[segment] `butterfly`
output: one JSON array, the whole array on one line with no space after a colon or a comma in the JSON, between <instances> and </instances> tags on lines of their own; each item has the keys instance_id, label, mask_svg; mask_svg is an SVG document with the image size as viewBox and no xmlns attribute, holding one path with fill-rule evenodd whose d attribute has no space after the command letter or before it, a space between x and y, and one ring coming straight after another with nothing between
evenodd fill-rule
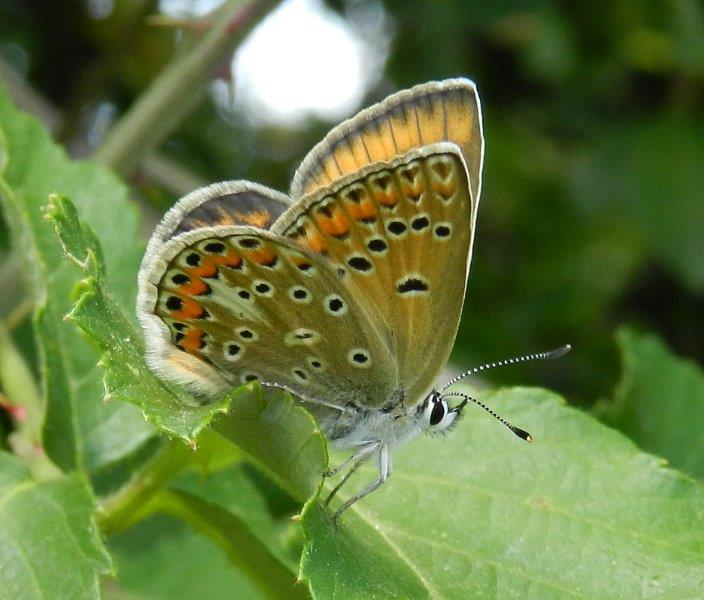
<instances>
[{"instance_id":1,"label":"butterfly","mask_svg":"<svg viewBox=\"0 0 704 600\"><path fill-rule=\"evenodd\" d=\"M453 347L464 301L480 195L484 145L480 103L474 82L460 78L422 84L392 95L334 128L305 158L295 174L289 196L248 181L218 183L190 193L169 210L151 237L139 274L138 314L145 336L148 366L164 379L184 386L201 397L212 398L253 380L291 392L314 415L329 443L352 452L350 458L327 476L347 470L327 501L364 461L376 456L379 478L344 502L334 517L384 483L392 471L391 448L423 433L448 431L457 421L469 400L486 407L465 393L445 391L461 378L489 366L555 356L565 349L521 357L466 371L439 388L433 386ZM526 441L530 435L500 419Z\"/></svg>"}]
</instances>

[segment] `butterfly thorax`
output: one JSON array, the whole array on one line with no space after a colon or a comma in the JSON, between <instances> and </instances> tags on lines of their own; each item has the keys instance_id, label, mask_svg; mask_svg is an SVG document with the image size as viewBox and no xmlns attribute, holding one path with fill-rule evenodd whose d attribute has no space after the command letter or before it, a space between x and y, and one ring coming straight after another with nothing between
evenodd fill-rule
<instances>
[{"instance_id":1,"label":"butterfly thorax","mask_svg":"<svg viewBox=\"0 0 704 600\"><path fill-rule=\"evenodd\" d=\"M398 405L392 408L373 409L358 407L352 407L350 411L326 418L319 418L321 428L326 436L336 447L341 449L359 446L371 441L378 441L391 446L397 446L421 434L424 430L423 421L415 406L410 408Z\"/></svg>"}]
</instances>

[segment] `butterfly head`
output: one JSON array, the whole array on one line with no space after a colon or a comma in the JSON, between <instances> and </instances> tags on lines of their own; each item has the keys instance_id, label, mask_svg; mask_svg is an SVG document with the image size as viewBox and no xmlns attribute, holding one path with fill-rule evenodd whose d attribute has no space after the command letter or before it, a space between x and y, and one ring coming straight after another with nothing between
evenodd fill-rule
<instances>
[{"instance_id":1,"label":"butterfly head","mask_svg":"<svg viewBox=\"0 0 704 600\"><path fill-rule=\"evenodd\" d=\"M463 409L467 403L467 399L462 399L462 401L454 406L450 406L446 397L436 390L434 388L419 406L417 415L421 422L422 429L428 433L434 434L449 431L459 420L462 415Z\"/></svg>"}]
</instances>

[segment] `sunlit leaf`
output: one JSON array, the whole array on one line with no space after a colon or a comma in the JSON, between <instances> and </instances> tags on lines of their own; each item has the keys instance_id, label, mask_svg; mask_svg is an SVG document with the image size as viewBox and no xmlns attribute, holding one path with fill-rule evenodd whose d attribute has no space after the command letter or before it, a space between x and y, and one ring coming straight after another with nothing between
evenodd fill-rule
<instances>
[{"instance_id":1,"label":"sunlit leaf","mask_svg":"<svg viewBox=\"0 0 704 600\"><path fill-rule=\"evenodd\" d=\"M521 388L490 393L482 398L496 410L533 434L535 441L531 446L521 442L490 417L470 410L465 421L447 436L417 440L396 452L394 474L381 489L354 505L336 528L317 503L304 514L307 545L301 568L316 598L422 597L433 598L637 598L699 598L704 590L704 488L687 477L663 467L657 458L641 453L630 441L577 410L566 408L554 394L541 390ZM373 469L366 468L362 481L373 479ZM346 496L362 482L342 488Z\"/></svg>"},{"instance_id":2,"label":"sunlit leaf","mask_svg":"<svg viewBox=\"0 0 704 600\"><path fill-rule=\"evenodd\" d=\"M0 198L4 215L10 226L15 250L23 259L22 273L35 304L35 333L40 352L45 404L43 445L50 458L65 471L80 468L93 471L126 457L133 453L154 434L134 408L118 403L104 405L96 354L76 330L61 321L71 307L71 291L81 271L66 259L49 223L44 216L48 195L58 191L71 194L93 228L100 234L112 283L111 291L123 307L133 307L136 285L135 274L141 252L137 234L137 212L128 201L125 187L106 170L89 163L70 161L60 147L54 143L38 122L16 110L0 89Z\"/></svg>"}]
</instances>

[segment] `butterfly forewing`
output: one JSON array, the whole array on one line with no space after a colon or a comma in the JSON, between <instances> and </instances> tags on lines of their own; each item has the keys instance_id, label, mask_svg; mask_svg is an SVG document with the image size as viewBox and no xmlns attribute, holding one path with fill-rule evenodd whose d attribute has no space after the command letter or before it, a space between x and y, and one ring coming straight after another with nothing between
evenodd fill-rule
<instances>
[{"instance_id":1,"label":"butterfly forewing","mask_svg":"<svg viewBox=\"0 0 704 600\"><path fill-rule=\"evenodd\" d=\"M465 165L456 144L444 143L413 150L389 162L375 163L301 200L274 224L273 231L289 237L308 250L321 254L331 263L351 295L359 300L360 306L385 342L398 366L401 386L410 402L415 402L427 389L447 359L455 337L463 300L473 229L473 211ZM372 405L382 404L389 398L373 398Z\"/></svg>"},{"instance_id":2,"label":"butterfly forewing","mask_svg":"<svg viewBox=\"0 0 704 600\"><path fill-rule=\"evenodd\" d=\"M399 381L396 369L383 339L374 327L369 326L357 300L324 261L269 233L250 228L227 227L206 229L189 234L183 243L177 238L165 247L166 266L158 281L154 313L167 326L171 344L181 352L207 365L232 387L256 379L283 384L303 396L342 406L352 403L362 405L371 397L389 396Z\"/></svg>"}]
</instances>

